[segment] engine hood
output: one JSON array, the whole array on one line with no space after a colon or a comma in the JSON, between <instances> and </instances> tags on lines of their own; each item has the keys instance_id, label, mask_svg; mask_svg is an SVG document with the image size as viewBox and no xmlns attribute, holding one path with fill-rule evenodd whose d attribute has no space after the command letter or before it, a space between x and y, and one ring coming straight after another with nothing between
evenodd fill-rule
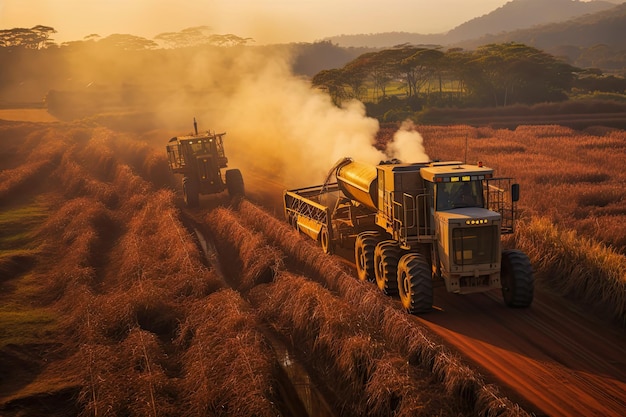
<instances>
[{"instance_id":1,"label":"engine hood","mask_svg":"<svg viewBox=\"0 0 626 417\"><path fill-rule=\"evenodd\" d=\"M477 207L465 207L443 211L438 211L436 215L443 220L457 220L461 222L468 220L476 219L479 220L484 219L490 222L499 220L501 217L500 213L483 208Z\"/></svg>"}]
</instances>

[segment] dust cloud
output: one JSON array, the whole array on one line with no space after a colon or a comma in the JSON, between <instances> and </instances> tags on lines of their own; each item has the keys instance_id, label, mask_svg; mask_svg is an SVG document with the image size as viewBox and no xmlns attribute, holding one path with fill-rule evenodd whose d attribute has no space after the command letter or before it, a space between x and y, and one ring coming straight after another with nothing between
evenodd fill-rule
<instances>
[{"instance_id":1,"label":"dust cloud","mask_svg":"<svg viewBox=\"0 0 626 417\"><path fill-rule=\"evenodd\" d=\"M326 93L312 87L309 80L292 75L289 48L246 48L224 49L210 54L199 55L186 65L188 82L193 84L195 90L204 92L200 99L182 94L171 100L162 108L162 118L166 119L176 112L179 117L198 118L200 130L226 131L225 145L230 167L240 168L246 178L255 177L257 182L272 183L278 188L290 188L321 184L335 161L347 156L366 163L376 164L382 160L397 158L407 162L418 162L424 159L421 138L412 124L405 123L398 132L393 143L384 152L374 147L379 124L376 119L366 117L364 105L357 101L347 102L341 109L334 105ZM192 109L185 103L197 103Z\"/></svg>"}]
</instances>

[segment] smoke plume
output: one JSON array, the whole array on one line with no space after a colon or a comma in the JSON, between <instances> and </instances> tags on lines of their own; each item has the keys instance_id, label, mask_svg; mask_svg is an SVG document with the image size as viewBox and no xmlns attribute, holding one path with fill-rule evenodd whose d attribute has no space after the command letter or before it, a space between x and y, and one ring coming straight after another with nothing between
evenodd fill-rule
<instances>
[{"instance_id":1,"label":"smoke plume","mask_svg":"<svg viewBox=\"0 0 626 417\"><path fill-rule=\"evenodd\" d=\"M393 141L388 144L386 150L386 154L391 158L396 158L403 162L428 162L430 159L426 153L423 144L423 138L419 133L414 123L410 120L406 120L402 124L397 132L394 134Z\"/></svg>"}]
</instances>

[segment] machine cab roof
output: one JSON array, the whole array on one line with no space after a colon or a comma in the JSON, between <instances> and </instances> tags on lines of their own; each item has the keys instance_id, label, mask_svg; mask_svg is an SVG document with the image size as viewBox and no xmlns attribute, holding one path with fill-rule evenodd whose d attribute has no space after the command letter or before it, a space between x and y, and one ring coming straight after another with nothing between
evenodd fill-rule
<instances>
[{"instance_id":1,"label":"machine cab roof","mask_svg":"<svg viewBox=\"0 0 626 417\"><path fill-rule=\"evenodd\" d=\"M457 161L451 162L432 162L429 166L423 167L420 171L422 178L427 181L435 183L446 182L461 182L482 180L492 178L493 174L493 169L484 166L480 163L477 165L470 165Z\"/></svg>"}]
</instances>

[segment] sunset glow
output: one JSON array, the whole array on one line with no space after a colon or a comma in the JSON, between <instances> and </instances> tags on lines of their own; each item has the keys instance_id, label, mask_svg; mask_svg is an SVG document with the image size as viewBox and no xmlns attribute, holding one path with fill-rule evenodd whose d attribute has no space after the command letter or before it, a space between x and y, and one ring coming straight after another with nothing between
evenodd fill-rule
<instances>
[{"instance_id":1,"label":"sunset glow","mask_svg":"<svg viewBox=\"0 0 626 417\"><path fill-rule=\"evenodd\" d=\"M189 27L204 25L211 27L218 34L230 33L244 37L251 37L259 44L271 43L310 42L332 36L344 34L363 34L381 32L443 33L468 20L485 14L505 4L507 0L444 0L437 2L422 0L357 1L351 0L338 2L327 0L295 2L291 1L221 0L204 1L192 0L134 0L130 2L123 0L3 0L0 4L0 28L31 27L38 25L51 26L57 30L55 37L56 42L79 40L91 34L97 34L103 37L116 33L133 34L151 39L159 33L177 31Z\"/></svg>"}]
</instances>

